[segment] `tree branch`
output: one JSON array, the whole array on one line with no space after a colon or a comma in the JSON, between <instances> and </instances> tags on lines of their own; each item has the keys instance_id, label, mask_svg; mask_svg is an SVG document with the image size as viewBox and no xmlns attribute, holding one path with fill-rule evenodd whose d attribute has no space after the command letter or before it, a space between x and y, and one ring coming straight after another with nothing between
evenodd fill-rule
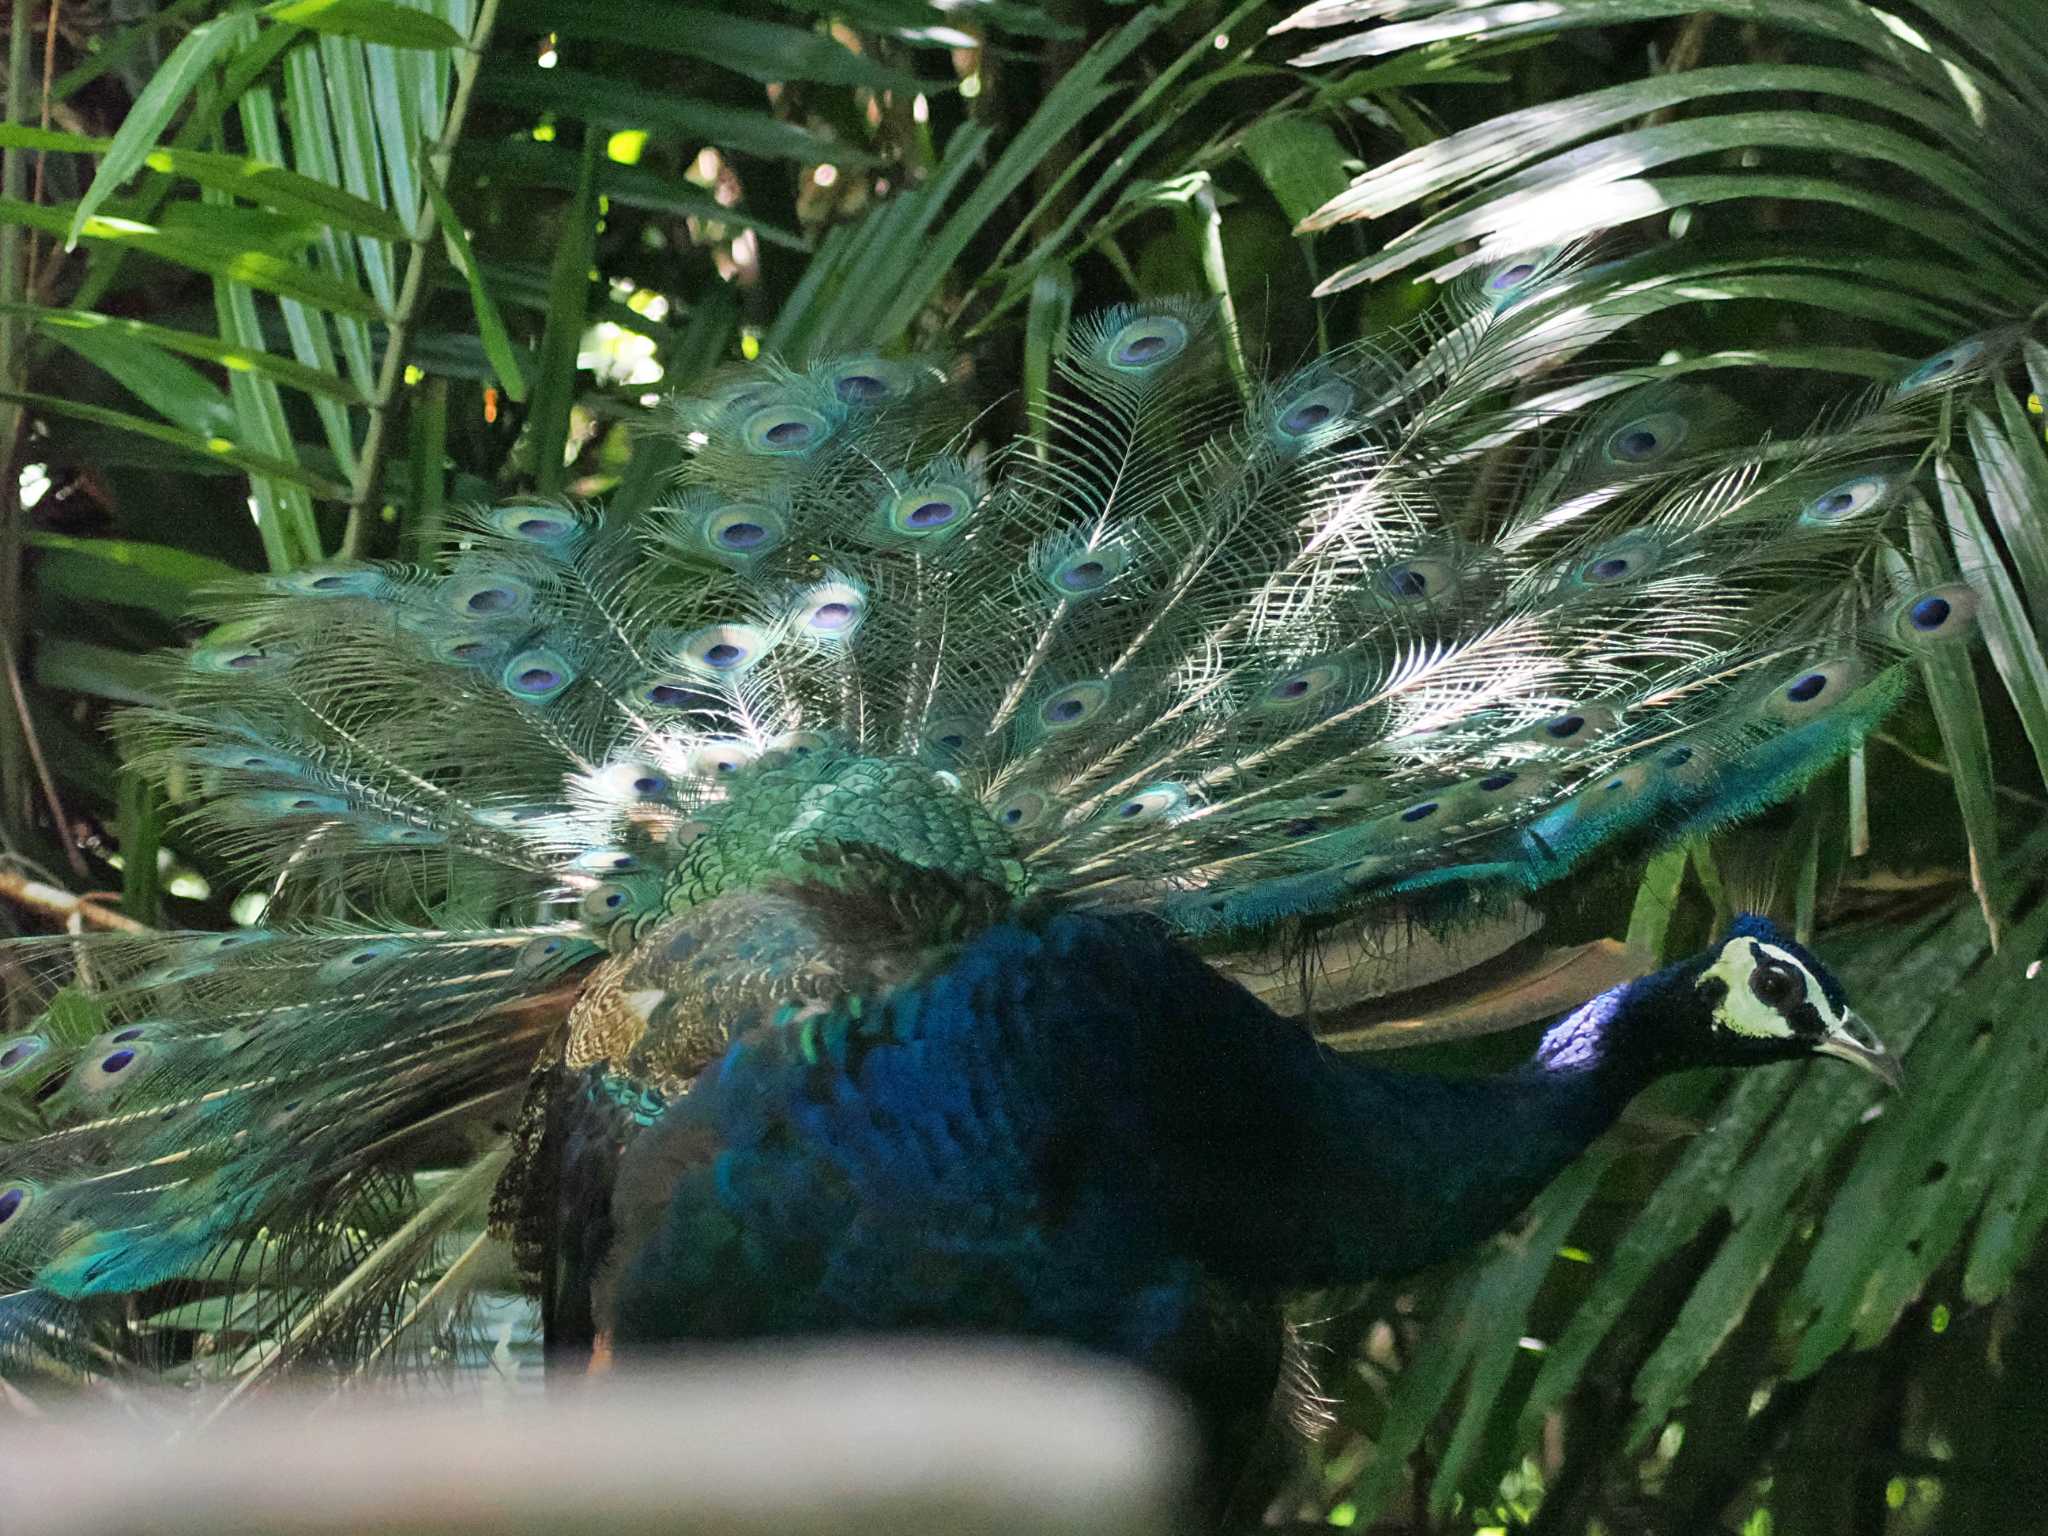
<instances>
[{"instance_id":1,"label":"tree branch","mask_svg":"<svg viewBox=\"0 0 2048 1536\"><path fill-rule=\"evenodd\" d=\"M126 915L98 905L91 895L76 895L63 889L0 870L0 899L67 923L74 921L99 929L135 933L148 933L154 930Z\"/></svg>"}]
</instances>

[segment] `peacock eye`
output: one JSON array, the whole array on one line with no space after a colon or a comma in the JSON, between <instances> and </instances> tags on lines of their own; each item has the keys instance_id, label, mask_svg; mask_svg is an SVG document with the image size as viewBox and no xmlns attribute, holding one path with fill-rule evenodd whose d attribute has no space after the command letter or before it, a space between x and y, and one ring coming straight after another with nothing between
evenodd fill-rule
<instances>
[{"instance_id":1,"label":"peacock eye","mask_svg":"<svg viewBox=\"0 0 2048 1536\"><path fill-rule=\"evenodd\" d=\"M1757 1000L1777 1011L1787 1007L1803 995L1804 990L1797 977L1785 967L1765 966L1754 971L1750 979L1750 988Z\"/></svg>"}]
</instances>

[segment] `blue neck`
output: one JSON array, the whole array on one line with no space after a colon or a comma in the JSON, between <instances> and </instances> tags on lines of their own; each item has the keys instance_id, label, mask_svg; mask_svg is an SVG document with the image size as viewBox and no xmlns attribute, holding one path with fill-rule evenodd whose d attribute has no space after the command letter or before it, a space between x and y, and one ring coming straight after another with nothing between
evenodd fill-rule
<instances>
[{"instance_id":1,"label":"blue neck","mask_svg":"<svg viewBox=\"0 0 2048 1536\"><path fill-rule=\"evenodd\" d=\"M1677 1016L1691 993L1676 969L1607 992L1551 1026L1528 1063L1488 1078L1454 1078L1374 1068L1327 1052L1296 1026L1243 999L1265 1018L1242 1014L1231 1034L1245 1043L1243 1052L1221 1051L1210 1065L1234 1078L1233 1115L1187 1128L1201 1175L1190 1182L1186 1208L1200 1229L1190 1235L1220 1269L1248 1282L1295 1288L1354 1283L1410 1271L1455 1255L1500 1230L1610 1125L1635 1094L1661 1073L1691 1064L1678 1043L1688 1033Z\"/></svg>"},{"instance_id":2,"label":"blue neck","mask_svg":"<svg viewBox=\"0 0 2048 1536\"><path fill-rule=\"evenodd\" d=\"M1707 1063L1701 1055L1701 1006L1693 989L1700 963L1694 959L1614 987L1554 1022L1545 1032L1530 1060L1519 1071L1557 1078L1590 1076L1611 1091L1623 1091L1628 1098L1664 1074Z\"/></svg>"}]
</instances>

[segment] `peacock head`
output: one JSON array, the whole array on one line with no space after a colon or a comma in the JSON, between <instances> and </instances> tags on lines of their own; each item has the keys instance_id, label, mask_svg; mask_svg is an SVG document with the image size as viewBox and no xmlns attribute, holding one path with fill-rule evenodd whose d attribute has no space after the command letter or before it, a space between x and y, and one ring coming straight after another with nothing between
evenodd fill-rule
<instances>
[{"instance_id":1,"label":"peacock head","mask_svg":"<svg viewBox=\"0 0 2048 1536\"><path fill-rule=\"evenodd\" d=\"M1711 1036L1710 1054L1718 1064L1745 1065L1823 1055L1845 1060L1874 1074L1894 1090L1903 1083L1898 1062L1850 1008L1840 982L1807 950L1765 918L1749 915L1738 918L1720 947L1706 956L1692 983Z\"/></svg>"}]
</instances>

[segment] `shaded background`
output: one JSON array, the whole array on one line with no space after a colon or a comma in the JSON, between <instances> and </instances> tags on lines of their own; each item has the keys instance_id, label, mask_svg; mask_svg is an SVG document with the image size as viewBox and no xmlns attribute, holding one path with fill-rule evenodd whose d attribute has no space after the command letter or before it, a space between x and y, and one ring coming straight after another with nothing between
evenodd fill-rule
<instances>
[{"instance_id":1,"label":"shaded background","mask_svg":"<svg viewBox=\"0 0 2048 1536\"><path fill-rule=\"evenodd\" d=\"M2048 1355L2048 1102L2042 763L2048 762L2043 354L2025 333L2048 285L2048 57L2017 0L1987 0L1958 37L1932 2L1901 21L1856 0L1693 5L1627 0L1539 8L1364 0L1272 37L1285 5L775 0L703 8L629 0L288 0L267 6L80 0L10 7L0 191L0 926L250 924L267 908L179 835L177 808L124 772L101 727L109 707L154 696L148 651L192 634L191 594L218 577L351 555L424 560L442 548L447 507L530 492L654 502L675 450L644 432L661 394L760 353L871 346L961 353L991 441L1025 422L1068 316L1136 295L1201 292L1228 306L1253 371L1429 318L1444 290L1417 278L1469 254L1580 238L1646 295L1641 322L1569 368L1578 389L1624 370L1707 371L1791 432L1963 337L2002 324L1999 356L1930 441L1927 519L1906 530L1992 591L1980 653L1928 663L1928 689L1851 762L1762 824L1546 895L1542 931L1457 976L1322 1022L1421 1065L1484 1068L1519 1055L1559 959L1688 951L1731 910L1771 909L1822 943L1909 1068L1910 1095L1887 1104L1822 1068L1666 1083L1498 1243L1412 1283L1302 1303L1330 1400L1280 1514L1350 1529L1890 1533L2040 1528ZM531 1368L515 1303L483 1330L503 1346L489 1367L447 1319L443 1356L517 1376ZM185 1368L218 1383L254 1366L226 1348Z\"/></svg>"}]
</instances>

